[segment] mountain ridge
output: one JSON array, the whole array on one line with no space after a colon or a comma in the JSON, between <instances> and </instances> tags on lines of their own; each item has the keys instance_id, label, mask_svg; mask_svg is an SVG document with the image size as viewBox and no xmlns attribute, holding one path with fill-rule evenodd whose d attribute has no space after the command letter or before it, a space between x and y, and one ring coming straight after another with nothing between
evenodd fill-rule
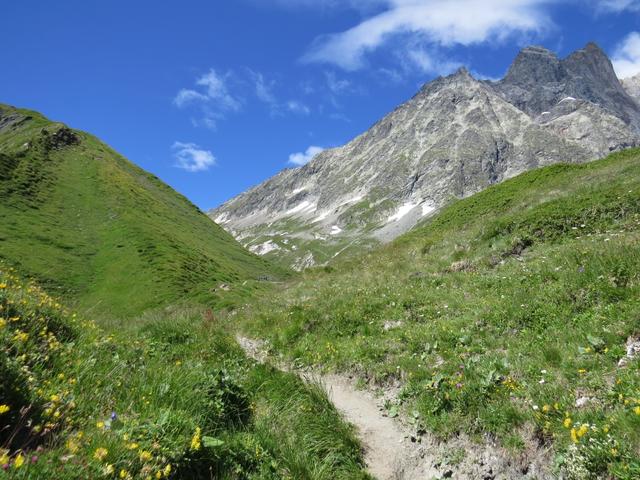
<instances>
[{"instance_id":1,"label":"mountain ridge","mask_svg":"<svg viewBox=\"0 0 640 480\"><path fill-rule=\"evenodd\" d=\"M285 170L207 213L248 248L257 253L281 260L297 269L326 262L337 255L391 239L408 230L454 198L462 198L500 181L532 168L559 162L573 163L594 160L612 152L639 144L640 106L628 94L615 76L611 62L597 45L591 43L562 60L543 47L527 47L521 51L503 80L493 82L476 80L465 68L427 83L413 96L345 145L322 152L305 166Z\"/></svg>"},{"instance_id":2,"label":"mountain ridge","mask_svg":"<svg viewBox=\"0 0 640 480\"><path fill-rule=\"evenodd\" d=\"M247 252L225 231L213 223L194 205L157 178L131 163L93 136L47 119L36 112L0 105L0 215L3 220L0 230L0 257L26 275L36 278L48 290L86 308L108 309L110 314L138 312L186 296L213 299L220 284L238 285L237 291L254 288L251 284L242 287L242 282L271 275L272 269L268 262ZM103 298L109 298L109 307L104 306Z\"/></svg>"}]
</instances>

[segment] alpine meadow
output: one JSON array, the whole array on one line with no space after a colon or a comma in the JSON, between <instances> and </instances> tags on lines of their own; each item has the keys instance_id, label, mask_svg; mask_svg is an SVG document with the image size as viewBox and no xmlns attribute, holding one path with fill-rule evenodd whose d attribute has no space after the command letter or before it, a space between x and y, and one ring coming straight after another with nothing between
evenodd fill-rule
<instances>
[{"instance_id":1,"label":"alpine meadow","mask_svg":"<svg viewBox=\"0 0 640 480\"><path fill-rule=\"evenodd\" d=\"M217 2L65 2L58 4L30 0L0 7L7 47L0 87L0 203L0 479L273 480L636 480L640 478L640 3L635 1L443 0L281 0Z\"/></svg>"}]
</instances>

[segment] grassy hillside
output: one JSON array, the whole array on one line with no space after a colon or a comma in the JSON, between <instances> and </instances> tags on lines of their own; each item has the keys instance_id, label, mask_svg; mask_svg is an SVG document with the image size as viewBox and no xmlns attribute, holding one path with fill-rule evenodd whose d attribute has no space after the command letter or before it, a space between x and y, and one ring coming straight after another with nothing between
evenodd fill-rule
<instances>
[{"instance_id":1,"label":"grassy hillside","mask_svg":"<svg viewBox=\"0 0 640 480\"><path fill-rule=\"evenodd\" d=\"M530 172L451 205L420 227L391 244L355 260L307 273L278 296L264 299L242 315L243 328L253 336L268 339L273 349L299 364L353 372L379 386L400 383L401 393L388 406L391 415L405 411L419 430L423 428L443 438L465 432L473 438L495 438L517 456L533 444L542 449L553 447L556 461L552 468L566 478L640 478L640 356L626 357L628 346L640 338L640 150L630 150L587 165L559 165Z\"/></svg>"},{"instance_id":2,"label":"grassy hillside","mask_svg":"<svg viewBox=\"0 0 640 480\"><path fill-rule=\"evenodd\" d=\"M350 427L344 424L320 387L247 360L233 339L222 333L212 313L195 309L175 309L158 314L151 313L106 330L78 315L72 314L33 283L23 283L13 271L0 263L0 475L1 479L85 479L90 478L149 479L172 478L205 479L254 479L365 480L359 446Z\"/></svg>"},{"instance_id":3,"label":"grassy hillside","mask_svg":"<svg viewBox=\"0 0 640 480\"><path fill-rule=\"evenodd\" d=\"M0 257L17 267L22 274L35 277L49 291L77 301L80 308L113 315L127 315L140 312L147 308L185 299L215 300L213 291L223 283L232 285L232 293L225 293L226 297L243 296L255 288L257 279L270 273L270 266L264 261L242 249L233 238L212 222L191 203L155 177L137 167L92 136L47 120L38 113L0 105Z\"/></svg>"}]
</instances>

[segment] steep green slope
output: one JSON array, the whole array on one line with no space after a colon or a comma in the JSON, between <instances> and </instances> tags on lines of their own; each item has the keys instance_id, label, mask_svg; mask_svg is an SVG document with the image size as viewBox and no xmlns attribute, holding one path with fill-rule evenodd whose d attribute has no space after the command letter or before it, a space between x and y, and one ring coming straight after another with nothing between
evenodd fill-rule
<instances>
[{"instance_id":1,"label":"steep green slope","mask_svg":"<svg viewBox=\"0 0 640 480\"><path fill-rule=\"evenodd\" d=\"M191 203L155 177L137 167L92 136L47 120L38 113L0 105L0 257L17 267L22 274L33 276L47 289L68 299L78 299L80 308L116 315L137 313L147 308L185 298L202 299L214 297L213 291L222 283L233 284L233 291L226 296L244 295L256 287L254 280L269 273L270 267L266 262L244 250L233 238L212 222Z\"/></svg>"},{"instance_id":2,"label":"steep green slope","mask_svg":"<svg viewBox=\"0 0 640 480\"><path fill-rule=\"evenodd\" d=\"M23 283L16 273L0 263L0 466L0 479L223 479L274 480L278 479L341 480L368 479L352 427L344 423L321 387L248 360L233 339L216 327L214 315L192 308L178 308L147 315L110 332L71 312L32 283Z\"/></svg>"},{"instance_id":3,"label":"steep green slope","mask_svg":"<svg viewBox=\"0 0 640 480\"><path fill-rule=\"evenodd\" d=\"M241 323L252 336L268 339L274 350L301 364L354 372L380 386L397 383L402 386L396 401L389 404L390 412L404 409L418 426L446 439L464 432L476 438L496 438L516 456L531 456L531 444L544 451L551 445L556 456L554 468L566 478L640 478L640 355L633 354L633 345L640 346L640 150L630 150L587 165L559 165L530 172L451 205L427 223L394 242L360 258L322 270L310 271L272 300L266 299L244 313Z\"/></svg>"}]
</instances>

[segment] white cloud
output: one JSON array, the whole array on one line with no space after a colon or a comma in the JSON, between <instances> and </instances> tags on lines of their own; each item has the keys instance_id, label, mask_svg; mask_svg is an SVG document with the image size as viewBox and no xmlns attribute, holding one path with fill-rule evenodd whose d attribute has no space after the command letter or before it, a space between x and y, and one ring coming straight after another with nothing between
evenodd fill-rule
<instances>
[{"instance_id":1,"label":"white cloud","mask_svg":"<svg viewBox=\"0 0 640 480\"><path fill-rule=\"evenodd\" d=\"M197 85L205 87L206 91L205 97L216 103L223 109L236 111L240 109L241 105L240 101L232 96L227 85L228 78L232 75L229 71L226 75L219 75L213 68L208 73L199 78L196 82Z\"/></svg>"},{"instance_id":2,"label":"white cloud","mask_svg":"<svg viewBox=\"0 0 640 480\"><path fill-rule=\"evenodd\" d=\"M422 73L445 75L449 74L456 70L463 65L459 62L445 59L441 59L436 55L427 51L422 48L414 48L406 51L406 56L409 62Z\"/></svg>"},{"instance_id":3,"label":"white cloud","mask_svg":"<svg viewBox=\"0 0 640 480\"><path fill-rule=\"evenodd\" d=\"M218 121L224 118L226 113L239 111L242 107L242 101L237 97L231 94L229 84L233 73L229 71L223 75L219 74L216 70L210 68L209 72L197 78L195 82L197 89L184 88L180 90L172 102L179 108L185 108L192 105L198 107L201 111L201 118L191 120L195 126L203 126L215 130Z\"/></svg>"},{"instance_id":4,"label":"white cloud","mask_svg":"<svg viewBox=\"0 0 640 480\"><path fill-rule=\"evenodd\" d=\"M617 75L620 78L625 78L633 76L640 72L640 33L636 32L632 32L618 45L612 57L612 62Z\"/></svg>"},{"instance_id":5,"label":"white cloud","mask_svg":"<svg viewBox=\"0 0 640 480\"><path fill-rule=\"evenodd\" d=\"M194 90L188 89L181 89L178 93L174 99L175 105L181 108L193 102L202 101L207 101L207 96Z\"/></svg>"},{"instance_id":6,"label":"white cloud","mask_svg":"<svg viewBox=\"0 0 640 480\"><path fill-rule=\"evenodd\" d=\"M289 155L289 163L297 166L301 166L306 164L312 160L313 158L324 150L322 147L314 146L309 146L305 152L299 152Z\"/></svg>"},{"instance_id":7,"label":"white cloud","mask_svg":"<svg viewBox=\"0 0 640 480\"><path fill-rule=\"evenodd\" d=\"M596 8L601 11L606 11L621 12L627 10L636 11L640 11L640 0L601 0L597 1Z\"/></svg>"},{"instance_id":8,"label":"white cloud","mask_svg":"<svg viewBox=\"0 0 640 480\"><path fill-rule=\"evenodd\" d=\"M310 108L306 105L298 101L295 100L291 100L287 102L287 108L290 112L302 115L308 115L311 113Z\"/></svg>"},{"instance_id":9,"label":"white cloud","mask_svg":"<svg viewBox=\"0 0 640 480\"><path fill-rule=\"evenodd\" d=\"M264 76L262 73L256 72L249 70L250 75L253 81L257 98L261 101L268 104L273 105L277 104L277 100L273 92L273 89L275 85L275 81L266 81Z\"/></svg>"},{"instance_id":10,"label":"white cloud","mask_svg":"<svg viewBox=\"0 0 640 480\"><path fill-rule=\"evenodd\" d=\"M196 172L205 171L216 164L216 160L211 151L202 149L197 145L193 143L189 143L175 142L172 147L174 151L174 157L177 162L175 166L190 172Z\"/></svg>"},{"instance_id":11,"label":"white cloud","mask_svg":"<svg viewBox=\"0 0 640 480\"><path fill-rule=\"evenodd\" d=\"M555 0L384 0L387 9L366 19L359 24L346 31L318 38L304 56L303 61L335 64L347 70L356 70L364 66L366 54L379 48L398 35L411 35L434 47L466 46L491 41L502 41L516 34L541 33L551 26L552 22L542 7Z\"/></svg>"},{"instance_id":12,"label":"white cloud","mask_svg":"<svg viewBox=\"0 0 640 480\"><path fill-rule=\"evenodd\" d=\"M334 72L325 72L325 76L329 90L335 94L340 94L345 92L352 88L352 84L350 80L344 79L339 79Z\"/></svg>"}]
</instances>

